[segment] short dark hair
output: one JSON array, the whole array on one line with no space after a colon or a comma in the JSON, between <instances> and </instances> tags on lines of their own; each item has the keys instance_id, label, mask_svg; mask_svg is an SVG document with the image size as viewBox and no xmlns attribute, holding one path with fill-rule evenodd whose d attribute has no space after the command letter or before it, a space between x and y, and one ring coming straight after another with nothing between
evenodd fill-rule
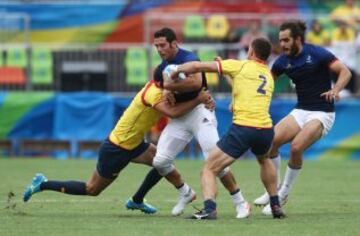
<instances>
[{"instance_id":1,"label":"short dark hair","mask_svg":"<svg viewBox=\"0 0 360 236\"><path fill-rule=\"evenodd\" d=\"M160 65L159 65L155 68L153 76L155 81L161 86L159 87L163 87L163 78L162 71Z\"/></svg>"},{"instance_id":2,"label":"short dark hair","mask_svg":"<svg viewBox=\"0 0 360 236\"><path fill-rule=\"evenodd\" d=\"M298 37L302 38L301 39L301 42L304 43L305 41L305 36L306 26L305 22L298 20L296 21L289 21L282 23L280 27L280 31L283 31L289 29L291 34L291 37L295 39Z\"/></svg>"},{"instance_id":3,"label":"short dark hair","mask_svg":"<svg viewBox=\"0 0 360 236\"><path fill-rule=\"evenodd\" d=\"M171 43L172 42L177 39L175 32L170 28L164 27L166 28L163 28L159 30L154 33L154 38L165 37L167 42Z\"/></svg>"},{"instance_id":4,"label":"short dark hair","mask_svg":"<svg viewBox=\"0 0 360 236\"><path fill-rule=\"evenodd\" d=\"M261 60L266 61L270 55L272 46L268 39L262 37L254 39L251 43L251 46L253 49L257 58Z\"/></svg>"}]
</instances>

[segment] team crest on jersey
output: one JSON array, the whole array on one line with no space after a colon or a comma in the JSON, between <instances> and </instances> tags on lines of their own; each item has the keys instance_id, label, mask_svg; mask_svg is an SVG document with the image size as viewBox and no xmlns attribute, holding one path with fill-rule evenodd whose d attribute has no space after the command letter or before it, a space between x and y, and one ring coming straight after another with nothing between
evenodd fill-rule
<instances>
[{"instance_id":1,"label":"team crest on jersey","mask_svg":"<svg viewBox=\"0 0 360 236\"><path fill-rule=\"evenodd\" d=\"M290 69L292 67L291 63L288 63L286 67L286 69Z\"/></svg>"},{"instance_id":2,"label":"team crest on jersey","mask_svg":"<svg viewBox=\"0 0 360 236\"><path fill-rule=\"evenodd\" d=\"M312 63L312 59L311 55L308 55L306 59L306 63L311 64Z\"/></svg>"}]
</instances>

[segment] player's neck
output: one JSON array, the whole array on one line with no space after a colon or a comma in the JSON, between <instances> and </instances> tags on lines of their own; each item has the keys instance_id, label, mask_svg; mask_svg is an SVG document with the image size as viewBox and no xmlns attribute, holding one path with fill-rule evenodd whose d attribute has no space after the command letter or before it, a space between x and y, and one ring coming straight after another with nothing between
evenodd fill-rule
<instances>
[{"instance_id":1,"label":"player's neck","mask_svg":"<svg viewBox=\"0 0 360 236\"><path fill-rule=\"evenodd\" d=\"M251 53L252 54L248 55L248 60L251 60L261 64L266 64L266 61L260 59L255 55L257 54Z\"/></svg>"},{"instance_id":2,"label":"player's neck","mask_svg":"<svg viewBox=\"0 0 360 236\"><path fill-rule=\"evenodd\" d=\"M255 57L249 60L253 60L258 63L266 65L265 64L267 63L263 60L259 59Z\"/></svg>"},{"instance_id":3,"label":"player's neck","mask_svg":"<svg viewBox=\"0 0 360 236\"><path fill-rule=\"evenodd\" d=\"M174 59L178 53L179 52L179 48L177 47L174 51L174 53L172 55L167 61L171 61L174 60Z\"/></svg>"},{"instance_id":4,"label":"player's neck","mask_svg":"<svg viewBox=\"0 0 360 236\"><path fill-rule=\"evenodd\" d=\"M300 46L299 44L299 49L296 55L294 56L297 57L302 53L304 47L302 43Z\"/></svg>"}]
</instances>

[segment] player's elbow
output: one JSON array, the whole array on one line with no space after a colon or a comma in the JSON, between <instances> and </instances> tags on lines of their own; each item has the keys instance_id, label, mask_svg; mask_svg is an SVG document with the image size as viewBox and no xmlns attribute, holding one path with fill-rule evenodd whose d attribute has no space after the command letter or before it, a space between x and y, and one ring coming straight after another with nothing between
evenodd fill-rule
<instances>
[{"instance_id":1,"label":"player's elbow","mask_svg":"<svg viewBox=\"0 0 360 236\"><path fill-rule=\"evenodd\" d=\"M346 65L342 64L340 71L340 73L338 74L342 75L343 78L347 81L349 81L350 80L352 76L352 72L350 70Z\"/></svg>"},{"instance_id":2,"label":"player's elbow","mask_svg":"<svg viewBox=\"0 0 360 236\"><path fill-rule=\"evenodd\" d=\"M352 73L348 67L345 67L345 70L347 82L349 82L352 77Z\"/></svg>"}]
</instances>

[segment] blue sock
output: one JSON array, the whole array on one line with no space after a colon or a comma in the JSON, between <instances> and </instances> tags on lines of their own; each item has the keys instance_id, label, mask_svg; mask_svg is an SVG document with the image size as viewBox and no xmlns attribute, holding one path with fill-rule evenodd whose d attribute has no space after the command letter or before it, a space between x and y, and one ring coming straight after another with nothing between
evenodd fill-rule
<instances>
[{"instance_id":1,"label":"blue sock","mask_svg":"<svg viewBox=\"0 0 360 236\"><path fill-rule=\"evenodd\" d=\"M270 196L270 205L272 208L275 204L276 205L280 206L279 199L278 195L274 195L276 196Z\"/></svg>"},{"instance_id":2,"label":"blue sock","mask_svg":"<svg viewBox=\"0 0 360 236\"><path fill-rule=\"evenodd\" d=\"M86 188L86 184L85 182L75 181L46 181L48 182L44 182L40 185L40 189L43 190L50 190L64 193L68 194L77 195L87 195Z\"/></svg>"},{"instance_id":3,"label":"blue sock","mask_svg":"<svg viewBox=\"0 0 360 236\"><path fill-rule=\"evenodd\" d=\"M143 182L137 191L133 196L132 198L134 202L138 204L142 203L145 196L148 192L151 189L160 181L162 177L154 167L153 169L149 171Z\"/></svg>"},{"instance_id":4,"label":"blue sock","mask_svg":"<svg viewBox=\"0 0 360 236\"><path fill-rule=\"evenodd\" d=\"M216 202L214 200L210 199L206 200L204 202L205 211L208 212L208 213L213 211L216 210Z\"/></svg>"}]
</instances>

